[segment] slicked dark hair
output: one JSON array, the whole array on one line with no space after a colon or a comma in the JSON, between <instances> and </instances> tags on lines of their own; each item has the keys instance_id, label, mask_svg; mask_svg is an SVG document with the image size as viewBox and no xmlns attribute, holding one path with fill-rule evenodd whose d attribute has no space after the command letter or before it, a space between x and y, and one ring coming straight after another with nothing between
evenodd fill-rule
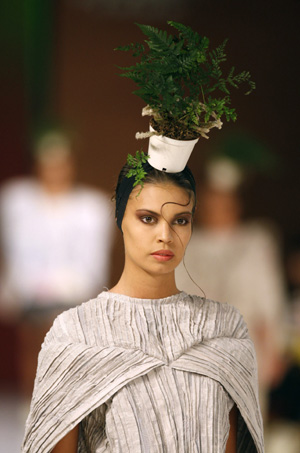
<instances>
[{"instance_id":1,"label":"slicked dark hair","mask_svg":"<svg viewBox=\"0 0 300 453\"><path fill-rule=\"evenodd\" d=\"M187 191L190 197L194 198L193 213L194 213L196 205L196 187L193 175L189 168L187 166L183 171L176 173L169 173L158 170L152 167L149 163L142 165L147 173L143 181L144 184L172 184ZM121 230L121 225L128 199L133 188L134 178L127 178L127 174L130 169L129 165L125 164L122 168L119 175L115 192L114 198L116 202L116 217L118 226Z\"/></svg>"}]
</instances>

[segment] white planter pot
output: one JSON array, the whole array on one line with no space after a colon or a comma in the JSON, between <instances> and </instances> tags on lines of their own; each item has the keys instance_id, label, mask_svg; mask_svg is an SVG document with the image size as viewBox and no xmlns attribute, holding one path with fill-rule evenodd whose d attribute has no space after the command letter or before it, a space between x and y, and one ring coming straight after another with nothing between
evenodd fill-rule
<instances>
[{"instance_id":1,"label":"white planter pot","mask_svg":"<svg viewBox=\"0 0 300 453\"><path fill-rule=\"evenodd\" d=\"M156 169L170 173L176 173L182 171L185 167L187 163L195 145L199 139L189 140L176 140L161 135L159 136L154 135L149 138L148 156L150 156L148 160L149 164ZM154 130L150 125L150 131Z\"/></svg>"}]
</instances>

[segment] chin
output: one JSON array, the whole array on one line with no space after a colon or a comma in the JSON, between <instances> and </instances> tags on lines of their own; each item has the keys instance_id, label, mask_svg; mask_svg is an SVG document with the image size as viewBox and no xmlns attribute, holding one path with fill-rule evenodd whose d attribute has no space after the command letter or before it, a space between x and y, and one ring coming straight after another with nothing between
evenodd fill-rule
<instances>
[{"instance_id":1,"label":"chin","mask_svg":"<svg viewBox=\"0 0 300 453\"><path fill-rule=\"evenodd\" d=\"M155 267L153 267L153 273L160 275L158 276L165 275L169 274L173 272L174 272L179 263L162 262L163 263L157 263Z\"/></svg>"}]
</instances>

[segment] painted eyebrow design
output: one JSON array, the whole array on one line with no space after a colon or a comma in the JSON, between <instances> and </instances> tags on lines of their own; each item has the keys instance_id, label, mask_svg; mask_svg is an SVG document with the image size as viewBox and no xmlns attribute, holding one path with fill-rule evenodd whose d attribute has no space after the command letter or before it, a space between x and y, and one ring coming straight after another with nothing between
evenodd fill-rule
<instances>
[{"instance_id":1,"label":"painted eyebrow design","mask_svg":"<svg viewBox=\"0 0 300 453\"><path fill-rule=\"evenodd\" d=\"M151 210L147 209L140 209L136 210L137 214L138 212L149 213L156 216L160 216L161 214ZM177 216L186 215L192 215L192 212L190 211L186 211L182 212L174 215L177 217Z\"/></svg>"}]
</instances>

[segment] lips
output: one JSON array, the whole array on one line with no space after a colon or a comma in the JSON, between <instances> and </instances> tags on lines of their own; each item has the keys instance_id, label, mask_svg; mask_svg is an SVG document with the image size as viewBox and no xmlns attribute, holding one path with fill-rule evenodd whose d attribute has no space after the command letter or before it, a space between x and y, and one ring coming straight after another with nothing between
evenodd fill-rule
<instances>
[{"instance_id":1,"label":"lips","mask_svg":"<svg viewBox=\"0 0 300 453\"><path fill-rule=\"evenodd\" d=\"M174 253L170 250L163 250L165 249L157 251L156 251L151 254L154 255L169 256L174 256Z\"/></svg>"},{"instance_id":2,"label":"lips","mask_svg":"<svg viewBox=\"0 0 300 453\"><path fill-rule=\"evenodd\" d=\"M157 251L156 251L151 254L156 260L161 261L167 261L173 258L174 257L174 253L172 251L168 250L159 250Z\"/></svg>"}]
</instances>

